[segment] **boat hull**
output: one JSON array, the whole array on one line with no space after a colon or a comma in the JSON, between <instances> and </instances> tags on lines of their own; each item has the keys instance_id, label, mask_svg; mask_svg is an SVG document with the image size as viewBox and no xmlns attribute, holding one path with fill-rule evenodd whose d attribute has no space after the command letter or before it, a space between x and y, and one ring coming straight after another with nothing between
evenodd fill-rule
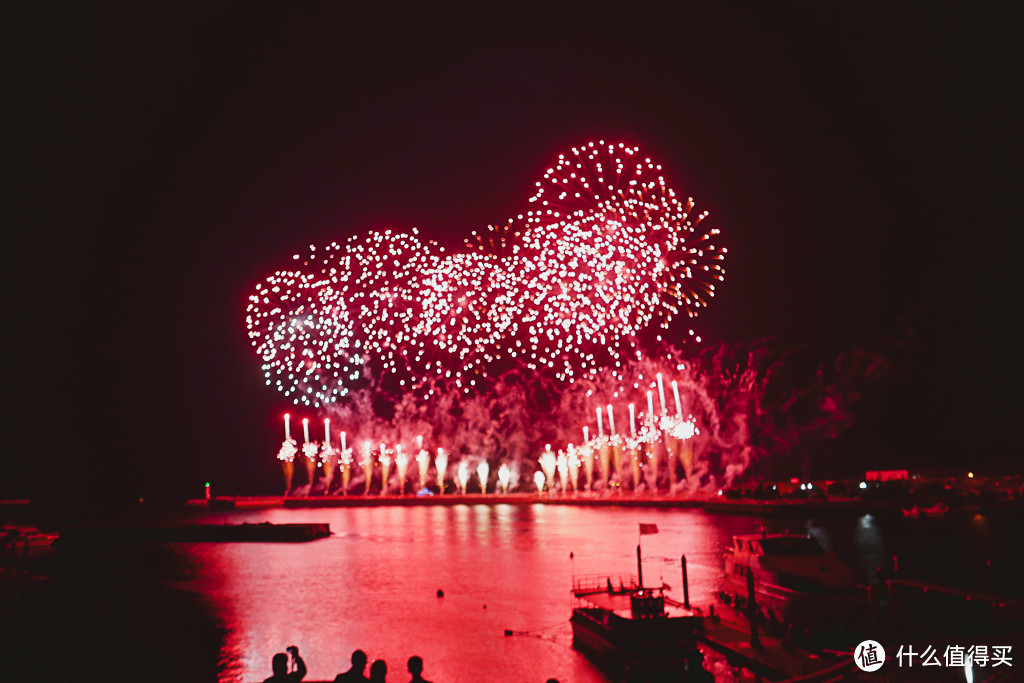
<instances>
[{"instance_id":1,"label":"boat hull","mask_svg":"<svg viewBox=\"0 0 1024 683\"><path fill-rule=\"evenodd\" d=\"M698 617L627 619L601 609L584 607L575 609L570 620L575 648L601 659L624 662L639 661L683 661L696 645L696 636L702 629L702 623Z\"/></svg>"}]
</instances>

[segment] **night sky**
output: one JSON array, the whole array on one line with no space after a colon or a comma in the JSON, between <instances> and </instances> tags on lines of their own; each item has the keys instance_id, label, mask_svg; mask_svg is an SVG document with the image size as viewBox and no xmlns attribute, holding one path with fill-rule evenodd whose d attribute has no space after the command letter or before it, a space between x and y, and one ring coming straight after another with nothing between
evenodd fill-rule
<instances>
[{"instance_id":1,"label":"night sky","mask_svg":"<svg viewBox=\"0 0 1024 683\"><path fill-rule=\"evenodd\" d=\"M378 228L418 229L444 245L457 246L470 232L518 213L555 154L594 138L630 142L665 165L668 182L710 212L729 249L726 280L696 326L707 344L771 337L827 354L912 328L914 356L844 438L866 466L1018 468L1022 379L1018 198L1022 77L1018 17L990 2L978 7L849 3L705 3L667 11L653 4L613 8L422 10L410 15L396 5L365 15L336 2L262 8L247 2L93 5L37 2L3 18L4 269L6 323L3 327L6 446L0 454L0 494L92 508L107 500L174 500L201 493L207 479L223 494L277 492L280 416L290 404L265 383L245 333L245 299L256 283L306 248Z\"/></svg>"}]
</instances>

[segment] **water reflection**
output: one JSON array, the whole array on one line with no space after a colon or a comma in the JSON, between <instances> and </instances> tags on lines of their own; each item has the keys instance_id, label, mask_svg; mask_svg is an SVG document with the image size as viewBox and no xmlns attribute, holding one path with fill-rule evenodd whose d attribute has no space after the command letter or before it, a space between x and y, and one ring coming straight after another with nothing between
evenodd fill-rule
<instances>
[{"instance_id":1,"label":"water reflection","mask_svg":"<svg viewBox=\"0 0 1024 683\"><path fill-rule=\"evenodd\" d=\"M706 607L719 587L723 554L735 534L755 533L762 523L751 517L708 514L697 510L588 508L563 506L458 505L449 507L398 507L274 510L209 515L207 522L330 522L333 537L308 544L195 544L180 546L198 569L189 587L202 595L228 630L223 646L224 680L249 682L267 677L271 655L294 643L301 648L312 680L329 680L346 667L350 652L359 647L400 671L410 654L422 655L433 680L472 681L499 666L506 681L542 681L550 677L582 683L604 681L600 673L571 647L569 587L573 575L635 572L639 522L658 524L659 534L642 537L646 583L665 582L681 598L680 557L686 555L692 604ZM865 581L898 550L904 565L935 570L936 557L945 555L937 580L946 570L982 580L999 575L985 568L991 563L1005 573L1010 587L1019 585L1009 568L1020 569L1020 539L1011 520L998 525L983 517L938 521L866 516L852 518L768 520L765 531L806 531L857 568ZM505 638L505 629L528 634Z\"/></svg>"},{"instance_id":2,"label":"water reflection","mask_svg":"<svg viewBox=\"0 0 1024 683\"><path fill-rule=\"evenodd\" d=\"M733 533L749 533L754 524L744 517L711 519L697 511L588 509L557 506L456 506L448 507L347 508L328 510L273 510L217 515L217 521L330 522L334 537L310 544L198 544L186 546L199 566L194 588L205 595L229 629L224 646L224 681L252 681L266 677L271 656L293 642L301 648L313 679L332 679L354 648L397 665L415 653L423 657L437 680L474 680L480 673L501 665L504 680L545 680L550 677L582 682L604 680L601 674L571 648L568 593L573 575L634 571L639 522L658 523L660 534L643 538L646 577L663 580L680 593L679 558L687 554L692 601L706 603L717 588L722 553ZM531 635L504 637L505 628Z\"/></svg>"},{"instance_id":3,"label":"water reflection","mask_svg":"<svg viewBox=\"0 0 1024 683\"><path fill-rule=\"evenodd\" d=\"M862 580L873 583L879 581L876 574L879 568L888 566L889 559L882 533L874 516L867 513L857 520L853 533L854 556L857 562L856 567Z\"/></svg>"}]
</instances>

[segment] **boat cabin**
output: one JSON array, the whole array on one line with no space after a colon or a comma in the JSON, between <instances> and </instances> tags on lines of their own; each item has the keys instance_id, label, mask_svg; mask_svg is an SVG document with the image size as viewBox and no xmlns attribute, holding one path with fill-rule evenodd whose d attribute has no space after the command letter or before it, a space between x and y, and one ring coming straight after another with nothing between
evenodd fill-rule
<instances>
[{"instance_id":1,"label":"boat cabin","mask_svg":"<svg viewBox=\"0 0 1024 683\"><path fill-rule=\"evenodd\" d=\"M810 536L787 534L735 535L733 547L726 551L725 567L727 579L744 583L748 572L752 573L756 583L773 585L810 592L821 592L857 585L855 572L832 553L828 553Z\"/></svg>"}]
</instances>

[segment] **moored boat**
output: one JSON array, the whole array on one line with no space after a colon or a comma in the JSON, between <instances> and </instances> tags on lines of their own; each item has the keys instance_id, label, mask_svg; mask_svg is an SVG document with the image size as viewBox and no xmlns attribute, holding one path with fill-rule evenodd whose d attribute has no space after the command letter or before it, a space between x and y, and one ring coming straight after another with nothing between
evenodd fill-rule
<instances>
[{"instance_id":1,"label":"moored boat","mask_svg":"<svg viewBox=\"0 0 1024 683\"><path fill-rule=\"evenodd\" d=\"M811 636L826 645L837 646L863 634L868 614L868 594L866 586L859 584L855 572L834 554L827 552L811 537L791 534L754 534L734 536L734 545L725 552L725 572L719 593L719 600L749 618L751 614L767 632L779 635L789 634L798 639Z\"/></svg>"},{"instance_id":2,"label":"moored boat","mask_svg":"<svg viewBox=\"0 0 1024 683\"><path fill-rule=\"evenodd\" d=\"M574 577L572 590L574 605L571 620L574 647L614 671L634 671L657 672L658 680L687 680L687 669L699 665L700 656L696 648L697 637L703 630L703 617L665 594L663 587L645 587L633 576L602 576Z\"/></svg>"},{"instance_id":3,"label":"moored boat","mask_svg":"<svg viewBox=\"0 0 1024 683\"><path fill-rule=\"evenodd\" d=\"M55 533L44 532L34 527L5 524L0 530L0 535L5 553L29 557L45 554L53 549L53 544L59 539L59 534Z\"/></svg>"}]
</instances>

